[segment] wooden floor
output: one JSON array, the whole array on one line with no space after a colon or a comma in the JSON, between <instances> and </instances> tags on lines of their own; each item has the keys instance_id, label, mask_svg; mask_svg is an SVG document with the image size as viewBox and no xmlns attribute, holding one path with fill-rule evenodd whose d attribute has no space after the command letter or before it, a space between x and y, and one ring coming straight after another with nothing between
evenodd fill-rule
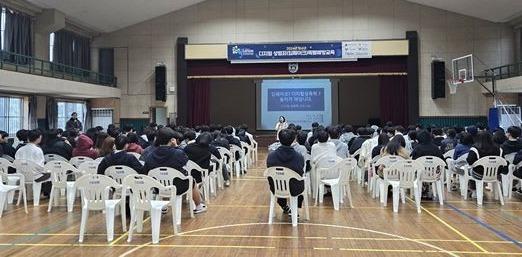
<instances>
[{"instance_id":1,"label":"wooden floor","mask_svg":"<svg viewBox=\"0 0 522 257\"><path fill-rule=\"evenodd\" d=\"M67 213L64 206L53 208L52 213L47 213L47 201L38 207L29 206L29 214L24 214L23 207L11 205L0 220L0 256L158 256L329 256L486 256L491 255L522 256L522 199L516 197L506 201L506 205L501 207L500 203L487 196L483 207L478 207L474 201L462 201L457 193L451 193L443 207L432 201L422 202L422 212L418 214L409 199L406 205L400 205L398 214L393 213L390 202L387 207L382 207L366 193L366 189L353 184L354 209L344 207L339 211L334 211L330 198L325 198L325 204L310 207L311 219L294 228L289 223L289 218L278 212L275 225L267 225L269 197L266 180L261 176L265 166L266 153L260 153L260 161L242 178L233 180L231 187L219 192L218 197L212 199L207 213L198 215L192 220L184 210L180 234L173 237L170 213L162 217L161 240L157 245L151 245L150 224L146 219L143 233L136 236L131 243L127 243L127 235L122 233L121 226L117 216L115 242L106 243L104 215L94 213L89 219L87 233L83 244L78 244L80 216L78 201L73 213Z\"/></svg>"}]
</instances>

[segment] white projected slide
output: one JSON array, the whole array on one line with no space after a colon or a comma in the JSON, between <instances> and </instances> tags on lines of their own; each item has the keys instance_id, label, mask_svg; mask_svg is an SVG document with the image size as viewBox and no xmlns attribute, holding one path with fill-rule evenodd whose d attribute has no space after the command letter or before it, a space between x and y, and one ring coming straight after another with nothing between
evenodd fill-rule
<instances>
[{"instance_id":1,"label":"white projected slide","mask_svg":"<svg viewBox=\"0 0 522 257\"><path fill-rule=\"evenodd\" d=\"M257 130L274 130L276 122L278 121L279 116L284 116L287 120L288 124L293 123L297 125L301 125L303 129L307 129L311 127L311 123L317 122L323 125L330 125L332 121L331 81L328 79L288 79L284 80L262 80L261 87L258 91L260 95L260 103L258 115Z\"/></svg>"}]
</instances>

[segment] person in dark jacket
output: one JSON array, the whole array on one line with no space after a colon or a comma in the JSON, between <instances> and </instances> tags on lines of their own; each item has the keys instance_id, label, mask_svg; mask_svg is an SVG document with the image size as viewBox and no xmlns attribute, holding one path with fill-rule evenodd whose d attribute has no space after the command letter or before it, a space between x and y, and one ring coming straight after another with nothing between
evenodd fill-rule
<instances>
[{"instance_id":1,"label":"person in dark jacket","mask_svg":"<svg viewBox=\"0 0 522 257\"><path fill-rule=\"evenodd\" d=\"M454 149L458 143L457 139L456 138L456 133L455 129L449 129L447 132L447 138L446 138L441 141L441 145L440 148L443 153L445 153L449 151Z\"/></svg>"},{"instance_id":2,"label":"person in dark jacket","mask_svg":"<svg viewBox=\"0 0 522 257\"><path fill-rule=\"evenodd\" d=\"M460 157L468 153L473 144L473 137L470 133L466 132L462 132L460 135L460 141L455 148L454 151L453 159L456 160Z\"/></svg>"},{"instance_id":3,"label":"person in dark jacket","mask_svg":"<svg viewBox=\"0 0 522 257\"><path fill-rule=\"evenodd\" d=\"M411 152L412 159L416 159L420 157L427 156L434 156L443 159L443 155L439 147L432 142L432 138L429 132L425 130L421 130L417 135L418 144L415 149Z\"/></svg>"},{"instance_id":4,"label":"person in dark jacket","mask_svg":"<svg viewBox=\"0 0 522 257\"><path fill-rule=\"evenodd\" d=\"M185 152L190 160L197 164L202 168L208 170L210 166L210 161L211 155L210 148L211 136L208 132L204 132L197 137L195 143L188 144L184 149ZM195 170L190 171L191 175L197 183L202 183L202 174Z\"/></svg>"},{"instance_id":5,"label":"person in dark jacket","mask_svg":"<svg viewBox=\"0 0 522 257\"><path fill-rule=\"evenodd\" d=\"M518 165L521 161L522 163L522 150L519 150L515 156L513 163L514 165ZM519 168L513 172L513 175L519 179L522 179L522 167L520 168Z\"/></svg>"},{"instance_id":6,"label":"person in dark jacket","mask_svg":"<svg viewBox=\"0 0 522 257\"><path fill-rule=\"evenodd\" d=\"M11 157L14 158L16 151L8 142L9 133L8 135L8 133L4 131L0 131L0 146L2 153Z\"/></svg>"},{"instance_id":7,"label":"person in dark jacket","mask_svg":"<svg viewBox=\"0 0 522 257\"><path fill-rule=\"evenodd\" d=\"M267 167L285 167L293 171L302 176L304 173L304 159L301 154L295 151L292 145L296 136L295 131L288 129L284 129L279 132L278 136L281 146L267 156ZM290 191L292 195L297 195L303 192L304 188L304 183L290 180ZM278 198L277 201L285 213L290 213L290 208L287 204L287 200L283 198ZM268 180L271 192L274 192L274 182L269 178ZM304 197L300 196L298 198L298 207L300 208Z\"/></svg>"},{"instance_id":8,"label":"person in dark jacket","mask_svg":"<svg viewBox=\"0 0 522 257\"><path fill-rule=\"evenodd\" d=\"M183 136L181 133L175 131L170 128L165 127L158 130L155 141L156 149L145 158L145 164L143 168L143 173L146 174L152 169L160 167L168 167L176 169L185 175L190 175L184 168L189 159L183 150L178 147L179 142ZM193 188L193 192L192 197L196 205L195 213L200 213L206 211L207 208L202 201L200 192L198 187L196 184ZM188 180L174 180L174 184L176 187L178 196L184 193L189 189Z\"/></svg>"},{"instance_id":9,"label":"person in dark jacket","mask_svg":"<svg viewBox=\"0 0 522 257\"><path fill-rule=\"evenodd\" d=\"M82 123L78 120L77 114L78 113L74 112L71 114L71 118L67 121L66 126L66 130L69 131L82 131L83 129Z\"/></svg>"},{"instance_id":10,"label":"person in dark jacket","mask_svg":"<svg viewBox=\"0 0 522 257\"><path fill-rule=\"evenodd\" d=\"M436 146L440 148L444 139L443 134L443 130L440 128L433 128L432 130L433 138L432 143L436 145Z\"/></svg>"},{"instance_id":11,"label":"person in dark jacket","mask_svg":"<svg viewBox=\"0 0 522 257\"><path fill-rule=\"evenodd\" d=\"M142 170L143 170L143 166L136 158L136 157L130 154L126 151L129 145L128 137L122 136L118 136L115 140L114 144L116 149L114 152L104 157L100 163L98 167L98 174L105 174L105 171L108 167L118 165L128 166L140 174L144 174Z\"/></svg>"},{"instance_id":12,"label":"person in dark jacket","mask_svg":"<svg viewBox=\"0 0 522 257\"><path fill-rule=\"evenodd\" d=\"M26 145L27 144L28 130L22 129L18 131L17 130L16 136L19 142L15 149L16 151L20 148Z\"/></svg>"},{"instance_id":13,"label":"person in dark jacket","mask_svg":"<svg viewBox=\"0 0 522 257\"><path fill-rule=\"evenodd\" d=\"M493 141L491 134L484 131L482 131L477 134L474 145L470 150L467 159L468 164L471 165L481 158L488 156L501 156L501 151L500 147L496 145ZM477 179L482 179L484 170L482 166L473 168L470 175ZM475 188L475 182L471 179L469 185L472 192L472 197L476 197ZM478 153L478 157L477 155L476 151Z\"/></svg>"},{"instance_id":14,"label":"person in dark jacket","mask_svg":"<svg viewBox=\"0 0 522 257\"><path fill-rule=\"evenodd\" d=\"M520 127L514 126L512 126L507 129L507 134L506 132L507 139L501 146L501 147L503 151L503 156L510 154L519 152L522 148L522 143L519 139L519 138L522 133L522 131Z\"/></svg>"},{"instance_id":15,"label":"person in dark jacket","mask_svg":"<svg viewBox=\"0 0 522 257\"><path fill-rule=\"evenodd\" d=\"M230 150L230 145L228 141L221 133L219 130L215 130L217 131L212 132L213 141L210 144L211 148L214 149L215 153L219 153L219 151L217 147L222 147L228 150ZM224 165L222 175L223 173L224 183L226 187L230 186L230 175L228 169L226 165ZM221 158L226 158L226 156L221 156L221 154L215 155L216 157ZM226 159L224 163L228 163L229 159Z\"/></svg>"},{"instance_id":16,"label":"person in dark jacket","mask_svg":"<svg viewBox=\"0 0 522 257\"><path fill-rule=\"evenodd\" d=\"M361 127L356 130L358 135L356 138L352 139L352 140L350 144L349 151L350 155L353 155L357 150L361 148L362 144L367 140L371 138L371 136L367 128Z\"/></svg>"},{"instance_id":17,"label":"person in dark jacket","mask_svg":"<svg viewBox=\"0 0 522 257\"><path fill-rule=\"evenodd\" d=\"M237 145L235 146L241 147L241 145L240 140L233 135L234 131L233 127L229 126L228 126L223 129L224 130L225 138L229 143L230 144Z\"/></svg>"},{"instance_id":18,"label":"person in dark jacket","mask_svg":"<svg viewBox=\"0 0 522 257\"><path fill-rule=\"evenodd\" d=\"M63 138L59 137L58 136L58 131L55 129L51 130L47 133L47 139L45 145L42 146L42 151L43 149L44 154L56 154L61 156L68 160L71 159L73 150L72 146L67 143Z\"/></svg>"}]
</instances>

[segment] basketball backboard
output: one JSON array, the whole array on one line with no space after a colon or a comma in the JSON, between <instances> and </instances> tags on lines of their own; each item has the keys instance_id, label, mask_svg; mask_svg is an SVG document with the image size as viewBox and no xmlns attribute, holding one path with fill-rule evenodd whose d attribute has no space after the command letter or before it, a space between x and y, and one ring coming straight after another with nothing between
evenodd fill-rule
<instances>
[{"instance_id":1,"label":"basketball backboard","mask_svg":"<svg viewBox=\"0 0 522 257\"><path fill-rule=\"evenodd\" d=\"M463 56L452 60L452 80L453 84L460 84L472 82L474 81L473 58L472 54L464 56Z\"/></svg>"}]
</instances>

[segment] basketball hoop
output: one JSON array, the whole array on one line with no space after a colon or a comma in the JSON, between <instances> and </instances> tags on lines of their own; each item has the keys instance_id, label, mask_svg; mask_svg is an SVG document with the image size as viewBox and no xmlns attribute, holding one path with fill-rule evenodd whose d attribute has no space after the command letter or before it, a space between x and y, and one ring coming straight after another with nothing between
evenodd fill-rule
<instances>
[{"instance_id":1,"label":"basketball hoop","mask_svg":"<svg viewBox=\"0 0 522 257\"><path fill-rule=\"evenodd\" d=\"M449 80L448 81L448 85L450 90L450 94L456 94L457 88L459 84L463 84L464 82L464 80L462 79L455 80L451 79Z\"/></svg>"}]
</instances>

